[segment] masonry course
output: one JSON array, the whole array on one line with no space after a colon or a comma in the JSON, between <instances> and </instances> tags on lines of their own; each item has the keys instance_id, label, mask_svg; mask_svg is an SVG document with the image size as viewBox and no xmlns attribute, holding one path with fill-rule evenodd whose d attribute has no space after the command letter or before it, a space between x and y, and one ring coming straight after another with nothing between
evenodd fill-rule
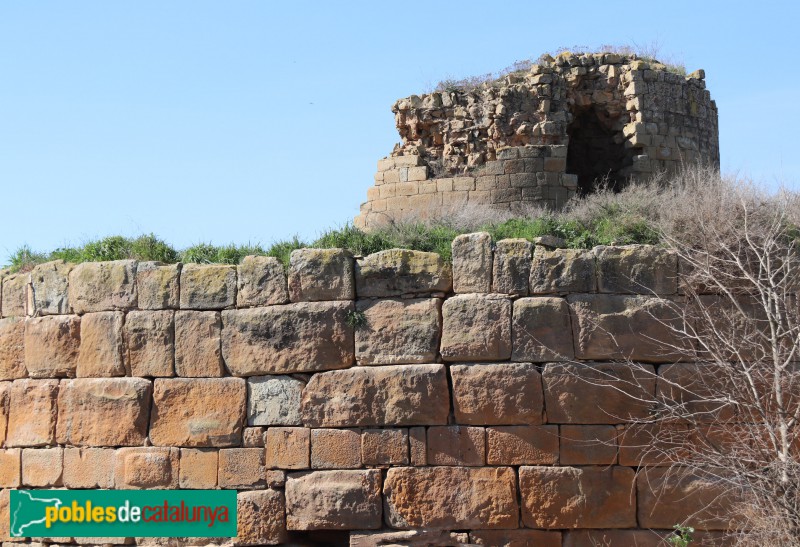
<instances>
[{"instance_id":1,"label":"masonry course","mask_svg":"<svg viewBox=\"0 0 800 547\"><path fill-rule=\"evenodd\" d=\"M135 261L43 265L38 271L0 278L0 502L11 488L232 488L238 490L239 536L199 545L311 544L323 532L321 544L383 545L583 545L606 534L618 545L663 535L714 497L713 486L653 470L638 474L643 454L623 444L637 438L630 422L648 416L631 384L655 394L658 374L691 381L694 369L642 341L642 337L670 339L668 329L651 315L662 312L663 300L677 298L679 264L666 250L647 246L603 247L587 250L548 249L518 240L492 242L487 233L469 234L454 242L452 266L433 253L394 249L361 258L341 250L296 250L286 274L274 261L253 257L238 266L140 264ZM652 377L615 360L630 356L644 362ZM599 323L612 331L619 344L611 344L595 330ZM659 491L673 500L667 510L658 505ZM347 317L363 312L365 324L351 324ZM68 537L44 543L71 543Z\"/></svg>"}]
</instances>

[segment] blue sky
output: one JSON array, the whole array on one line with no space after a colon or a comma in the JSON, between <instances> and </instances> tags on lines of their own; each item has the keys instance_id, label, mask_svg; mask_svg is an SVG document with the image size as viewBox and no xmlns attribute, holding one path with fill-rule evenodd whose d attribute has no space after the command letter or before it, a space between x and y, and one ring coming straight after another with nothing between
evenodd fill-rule
<instances>
[{"instance_id":1,"label":"blue sky","mask_svg":"<svg viewBox=\"0 0 800 547\"><path fill-rule=\"evenodd\" d=\"M112 234L133 235L152 232L180 248L199 242L267 244L296 234L309 239L354 217L371 184L377 160L390 152L398 137L390 107L396 99L426 90L441 79L496 71L516 61L564 46L616 43L659 45L665 56L684 61L689 71L704 67L709 88L719 107L722 168L775 185L800 186L800 154L797 149L800 114L797 32L800 8L796 2L571 2L567 4L536 2L382 2L152 1L120 2L0 0L0 263L23 243L41 251Z\"/></svg>"}]
</instances>

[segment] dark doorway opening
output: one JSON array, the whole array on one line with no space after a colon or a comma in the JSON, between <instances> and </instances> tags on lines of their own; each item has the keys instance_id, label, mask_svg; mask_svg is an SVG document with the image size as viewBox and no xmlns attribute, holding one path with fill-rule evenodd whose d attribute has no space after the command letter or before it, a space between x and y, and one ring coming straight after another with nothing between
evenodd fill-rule
<instances>
[{"instance_id":1,"label":"dark doorway opening","mask_svg":"<svg viewBox=\"0 0 800 547\"><path fill-rule=\"evenodd\" d=\"M620 191L627 179L621 171L632 164L632 156L625 147L625 139L619 131L614 129L618 118L612 118L594 105L573 112L573 120L567 129L569 139L566 172L578 176L578 193L582 196L594 192L599 184L606 184L615 191Z\"/></svg>"}]
</instances>

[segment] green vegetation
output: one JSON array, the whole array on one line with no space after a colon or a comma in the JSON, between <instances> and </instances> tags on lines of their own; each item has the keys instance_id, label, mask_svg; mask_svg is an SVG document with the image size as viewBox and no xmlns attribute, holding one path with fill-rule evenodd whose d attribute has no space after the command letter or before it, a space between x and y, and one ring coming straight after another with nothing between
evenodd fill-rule
<instances>
[{"instance_id":1,"label":"green vegetation","mask_svg":"<svg viewBox=\"0 0 800 547\"><path fill-rule=\"evenodd\" d=\"M677 525L675 525L675 534L667 539L668 543L675 547L688 547L692 541L692 536L695 531L692 527Z\"/></svg>"},{"instance_id":2,"label":"green vegetation","mask_svg":"<svg viewBox=\"0 0 800 547\"><path fill-rule=\"evenodd\" d=\"M367 322L367 318L364 312L359 310L349 310L346 315L346 322L351 328L356 329L366 326Z\"/></svg>"}]
</instances>

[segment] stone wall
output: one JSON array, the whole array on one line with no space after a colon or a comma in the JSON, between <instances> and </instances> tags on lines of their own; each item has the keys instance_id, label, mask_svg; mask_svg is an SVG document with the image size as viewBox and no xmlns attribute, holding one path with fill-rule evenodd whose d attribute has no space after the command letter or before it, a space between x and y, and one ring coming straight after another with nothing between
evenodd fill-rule
<instances>
[{"instance_id":1,"label":"stone wall","mask_svg":"<svg viewBox=\"0 0 800 547\"><path fill-rule=\"evenodd\" d=\"M398 100L392 108L402 142L389 157L379 161L374 183L354 223L368 229L405 218L430 217L458 210L468 203L475 207L514 210L531 203L559 207L577 193L591 192L598 178L607 177L612 185L620 185L632 178L644 178L657 171L673 171L682 165L701 162L719 166L717 108L705 86L703 70L683 76L658 63L610 53L575 55L565 53L552 60L472 89L454 89Z\"/></svg>"},{"instance_id":2,"label":"stone wall","mask_svg":"<svg viewBox=\"0 0 800 547\"><path fill-rule=\"evenodd\" d=\"M708 487L688 479L671 477L647 457L631 423L647 416L630 381L638 372L618 359L627 357L646 364L653 375L635 384L653 394L661 376L680 364L654 342L670 334L660 321L664 299L680 298L676 257L648 246L600 247L590 250L553 249L520 240L491 241L488 234L469 234L454 240L452 267L434 253L392 249L361 258L339 249L294 251L288 273L275 258L247 257L241 265L163 265L125 261L71 265L54 262L3 278L0 305L0 523L7 534L9 488L237 489L240 533L236 539L172 541L176 545L474 545L511 546L657 545L673 526L686 520L700 528L698 539L716 542L724 522L692 520L708 500ZM94 540L50 537L45 543L88 545ZM166 539L135 539L139 545L165 545Z\"/></svg>"}]
</instances>

